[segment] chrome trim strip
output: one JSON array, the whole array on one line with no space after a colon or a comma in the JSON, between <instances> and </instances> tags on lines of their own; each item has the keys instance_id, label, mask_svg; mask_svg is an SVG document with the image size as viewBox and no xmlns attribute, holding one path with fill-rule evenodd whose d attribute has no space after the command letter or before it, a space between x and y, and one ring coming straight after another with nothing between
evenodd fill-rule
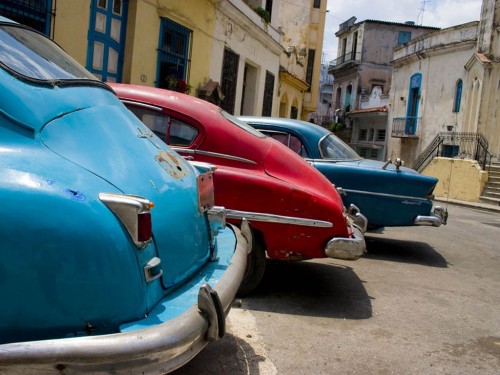
<instances>
[{"instance_id":1,"label":"chrome trim strip","mask_svg":"<svg viewBox=\"0 0 500 375\"><path fill-rule=\"evenodd\" d=\"M321 137L317 144L317 147L319 151L321 158L325 160L329 160L328 159L324 157L322 150L320 146L323 140L327 138L328 137L330 133L326 133L323 137Z\"/></svg>"},{"instance_id":2,"label":"chrome trim strip","mask_svg":"<svg viewBox=\"0 0 500 375\"><path fill-rule=\"evenodd\" d=\"M213 152L202 150L194 150L176 147L175 146L171 148L178 152L182 152L190 154L196 154L215 157L242 162L256 165L257 163L251 160L231 155L224 154Z\"/></svg>"},{"instance_id":3,"label":"chrome trim strip","mask_svg":"<svg viewBox=\"0 0 500 375\"><path fill-rule=\"evenodd\" d=\"M347 189L343 188L343 191L347 193L352 193L368 195L380 196L387 197L391 197L401 199L409 199L423 201L429 201L429 199L425 198L415 197L409 196L397 195L382 193L377 193L364 191Z\"/></svg>"},{"instance_id":4,"label":"chrome trim strip","mask_svg":"<svg viewBox=\"0 0 500 375\"><path fill-rule=\"evenodd\" d=\"M140 102L132 100L124 99L120 99L125 105L129 104L132 105L145 108L159 112L161 112L163 111L162 107L154 106L156 105L147 104Z\"/></svg>"},{"instance_id":5,"label":"chrome trim strip","mask_svg":"<svg viewBox=\"0 0 500 375\"><path fill-rule=\"evenodd\" d=\"M333 227L333 223L326 221L303 218L286 216L285 216L271 214L250 212L249 212L226 209L226 217L229 219L245 219L250 221L253 220L263 222L269 222L285 224L327 228Z\"/></svg>"},{"instance_id":6,"label":"chrome trim strip","mask_svg":"<svg viewBox=\"0 0 500 375\"><path fill-rule=\"evenodd\" d=\"M0 373L18 374L65 373L78 374L101 373L124 374L155 373L169 373L185 364L201 351L215 335L209 333L209 327L214 326L216 322L210 322L207 313L207 306L199 306L195 304L183 314L171 320L153 327L122 333L94 336L24 342L0 345ZM232 302L241 283L246 266L248 251L248 243L238 228L232 226L236 239L236 249L229 266L213 289L216 291L225 314L229 312ZM222 320L226 316L217 316ZM223 333L219 330L219 336Z\"/></svg>"},{"instance_id":7,"label":"chrome trim strip","mask_svg":"<svg viewBox=\"0 0 500 375\"><path fill-rule=\"evenodd\" d=\"M152 241L151 237L148 241L138 241L138 214L149 213L151 209L150 202L149 200L143 197L127 194L109 193L99 192L99 198L118 219L125 227L131 239L139 249L143 249Z\"/></svg>"}]
</instances>

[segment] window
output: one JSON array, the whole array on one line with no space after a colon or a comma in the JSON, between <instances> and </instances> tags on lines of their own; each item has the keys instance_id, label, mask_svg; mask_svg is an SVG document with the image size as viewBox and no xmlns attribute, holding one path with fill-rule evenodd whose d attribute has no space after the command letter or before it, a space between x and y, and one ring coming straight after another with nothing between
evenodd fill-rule
<instances>
[{"instance_id":1,"label":"window","mask_svg":"<svg viewBox=\"0 0 500 375\"><path fill-rule=\"evenodd\" d=\"M290 118L293 119L297 119L298 117L298 108L294 106L292 106L291 109L290 114Z\"/></svg>"},{"instance_id":2,"label":"window","mask_svg":"<svg viewBox=\"0 0 500 375\"><path fill-rule=\"evenodd\" d=\"M188 146L193 143L194 140L198 134L198 130L194 127L186 123L176 119L170 119L170 129L168 138L167 142L169 145L180 146Z\"/></svg>"},{"instance_id":3,"label":"window","mask_svg":"<svg viewBox=\"0 0 500 375\"><path fill-rule=\"evenodd\" d=\"M168 126L168 117L164 115L160 112L156 112L151 110L137 107L131 105L127 105L128 109L137 117L154 133L162 140L166 143L166 137Z\"/></svg>"},{"instance_id":4,"label":"window","mask_svg":"<svg viewBox=\"0 0 500 375\"><path fill-rule=\"evenodd\" d=\"M339 138L332 134L330 134L320 140L319 145L321 157L325 159L342 160L357 160L360 158L355 151L346 144Z\"/></svg>"},{"instance_id":5,"label":"window","mask_svg":"<svg viewBox=\"0 0 500 375\"><path fill-rule=\"evenodd\" d=\"M221 87L224 97L221 103L221 107L230 114L234 114L237 83L239 56L230 50L229 49L225 49L223 58L221 82Z\"/></svg>"},{"instance_id":6,"label":"window","mask_svg":"<svg viewBox=\"0 0 500 375\"><path fill-rule=\"evenodd\" d=\"M46 37L37 32L17 26L7 24L0 26L0 60L9 70L17 75L21 75L32 79L44 81L61 80L95 80L95 77L84 69L58 46Z\"/></svg>"},{"instance_id":7,"label":"window","mask_svg":"<svg viewBox=\"0 0 500 375\"><path fill-rule=\"evenodd\" d=\"M155 134L163 141L173 146L188 146L192 144L198 135L198 130L193 126L182 121L170 117L162 112L135 106L132 104L125 103L130 110Z\"/></svg>"},{"instance_id":8,"label":"window","mask_svg":"<svg viewBox=\"0 0 500 375\"><path fill-rule=\"evenodd\" d=\"M359 135L358 137L358 141L368 141L368 129L360 129Z\"/></svg>"},{"instance_id":9,"label":"window","mask_svg":"<svg viewBox=\"0 0 500 375\"><path fill-rule=\"evenodd\" d=\"M321 6L321 0L314 0L313 4L313 8L320 8Z\"/></svg>"},{"instance_id":10,"label":"window","mask_svg":"<svg viewBox=\"0 0 500 375\"><path fill-rule=\"evenodd\" d=\"M381 150L363 147L361 148L359 148L359 155L364 158L369 159L378 160L379 152Z\"/></svg>"},{"instance_id":11,"label":"window","mask_svg":"<svg viewBox=\"0 0 500 375\"><path fill-rule=\"evenodd\" d=\"M376 133L376 137L375 141L378 142L385 142L386 134L386 129L378 129Z\"/></svg>"},{"instance_id":12,"label":"window","mask_svg":"<svg viewBox=\"0 0 500 375\"><path fill-rule=\"evenodd\" d=\"M342 41L342 45L341 58L340 63L344 63L346 61L347 43L347 38L344 38Z\"/></svg>"},{"instance_id":13,"label":"window","mask_svg":"<svg viewBox=\"0 0 500 375\"><path fill-rule=\"evenodd\" d=\"M459 112L460 110L461 99L463 83L461 79L459 79L456 84L455 93L455 97L454 101L453 112Z\"/></svg>"},{"instance_id":14,"label":"window","mask_svg":"<svg viewBox=\"0 0 500 375\"><path fill-rule=\"evenodd\" d=\"M275 78L273 74L268 71L266 71L264 94L263 101L262 116L271 116L272 114L273 96L274 88L274 84Z\"/></svg>"},{"instance_id":15,"label":"window","mask_svg":"<svg viewBox=\"0 0 500 375\"><path fill-rule=\"evenodd\" d=\"M401 45L406 43L411 40L411 32L409 31L400 31L399 34L398 41L398 45Z\"/></svg>"},{"instance_id":16,"label":"window","mask_svg":"<svg viewBox=\"0 0 500 375\"><path fill-rule=\"evenodd\" d=\"M306 81L311 87L312 82L314 65L315 59L315 50L313 49L309 49L307 66L306 77ZM310 92L310 87L309 90Z\"/></svg>"},{"instance_id":17,"label":"window","mask_svg":"<svg viewBox=\"0 0 500 375\"><path fill-rule=\"evenodd\" d=\"M11 0L7 1L0 1L0 15L4 16L22 24L33 28L49 36L50 30L50 14L52 6L52 0L33 0L29 1L23 0Z\"/></svg>"},{"instance_id":18,"label":"window","mask_svg":"<svg viewBox=\"0 0 500 375\"><path fill-rule=\"evenodd\" d=\"M273 4L273 0L267 0L265 5L265 9L269 14L270 19L272 19L272 12Z\"/></svg>"},{"instance_id":19,"label":"window","mask_svg":"<svg viewBox=\"0 0 500 375\"><path fill-rule=\"evenodd\" d=\"M120 82L122 78L122 64L124 55L125 41L125 34L127 19L127 0L91 0L90 13L86 66L88 70L101 80L109 82Z\"/></svg>"},{"instance_id":20,"label":"window","mask_svg":"<svg viewBox=\"0 0 500 375\"><path fill-rule=\"evenodd\" d=\"M271 131L260 130L261 132L274 139L286 146L299 155L304 158L308 158L309 156L302 142L299 138L294 135L286 133Z\"/></svg>"},{"instance_id":21,"label":"window","mask_svg":"<svg viewBox=\"0 0 500 375\"><path fill-rule=\"evenodd\" d=\"M178 87L172 87L172 82L178 83L180 79L186 81L189 65L189 43L191 34L191 30L168 19L162 19L159 43L157 87L176 90Z\"/></svg>"}]
</instances>

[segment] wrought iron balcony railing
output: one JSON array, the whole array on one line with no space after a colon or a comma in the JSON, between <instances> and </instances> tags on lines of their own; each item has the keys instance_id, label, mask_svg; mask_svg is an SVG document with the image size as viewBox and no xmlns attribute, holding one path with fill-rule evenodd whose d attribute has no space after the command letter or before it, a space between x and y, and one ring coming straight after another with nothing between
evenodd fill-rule
<instances>
[{"instance_id":1,"label":"wrought iron balcony railing","mask_svg":"<svg viewBox=\"0 0 500 375\"><path fill-rule=\"evenodd\" d=\"M417 117L413 117L409 116L410 117L399 117L393 118L393 120L391 136L397 138L419 138L420 134L421 118Z\"/></svg>"},{"instance_id":2,"label":"wrought iron balcony railing","mask_svg":"<svg viewBox=\"0 0 500 375\"><path fill-rule=\"evenodd\" d=\"M349 52L331 61L330 61L328 69L329 71L332 70L338 69L344 65L345 63L354 62L352 63L357 63L361 62L361 52Z\"/></svg>"}]
</instances>

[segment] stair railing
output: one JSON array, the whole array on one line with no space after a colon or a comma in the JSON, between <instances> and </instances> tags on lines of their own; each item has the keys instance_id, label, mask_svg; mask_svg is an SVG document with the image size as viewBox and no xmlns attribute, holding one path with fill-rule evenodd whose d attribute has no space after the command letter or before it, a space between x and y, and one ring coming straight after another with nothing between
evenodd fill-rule
<instances>
[{"instance_id":1,"label":"stair railing","mask_svg":"<svg viewBox=\"0 0 500 375\"><path fill-rule=\"evenodd\" d=\"M438 156L465 159L472 159L478 161L483 170L490 169L492 155L488 150L488 142L484 136L480 133L462 132L442 132L437 135L430 144L415 161L412 168L420 172L428 165L433 158Z\"/></svg>"}]
</instances>

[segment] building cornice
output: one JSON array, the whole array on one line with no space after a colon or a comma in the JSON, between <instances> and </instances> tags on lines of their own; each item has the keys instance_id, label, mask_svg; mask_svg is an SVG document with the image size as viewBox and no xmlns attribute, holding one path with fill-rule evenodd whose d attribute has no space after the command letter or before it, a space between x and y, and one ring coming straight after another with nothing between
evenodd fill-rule
<instances>
[{"instance_id":1,"label":"building cornice","mask_svg":"<svg viewBox=\"0 0 500 375\"><path fill-rule=\"evenodd\" d=\"M281 40L281 33L271 25L267 23L245 3L241 0L223 0L216 6L220 11L244 30L250 34L253 38L269 48L273 53L280 54L284 51L284 47L280 44ZM246 14L244 10L247 10Z\"/></svg>"},{"instance_id":2,"label":"building cornice","mask_svg":"<svg viewBox=\"0 0 500 375\"><path fill-rule=\"evenodd\" d=\"M492 62L486 55L477 52L473 54L473 55L468 61L465 65L464 68L468 71L478 62L482 65L490 66Z\"/></svg>"},{"instance_id":3,"label":"building cornice","mask_svg":"<svg viewBox=\"0 0 500 375\"><path fill-rule=\"evenodd\" d=\"M287 71L284 67L280 67L280 73L279 73L281 81L287 83L293 87L301 91L305 91L309 89L310 85L296 76Z\"/></svg>"}]
</instances>

